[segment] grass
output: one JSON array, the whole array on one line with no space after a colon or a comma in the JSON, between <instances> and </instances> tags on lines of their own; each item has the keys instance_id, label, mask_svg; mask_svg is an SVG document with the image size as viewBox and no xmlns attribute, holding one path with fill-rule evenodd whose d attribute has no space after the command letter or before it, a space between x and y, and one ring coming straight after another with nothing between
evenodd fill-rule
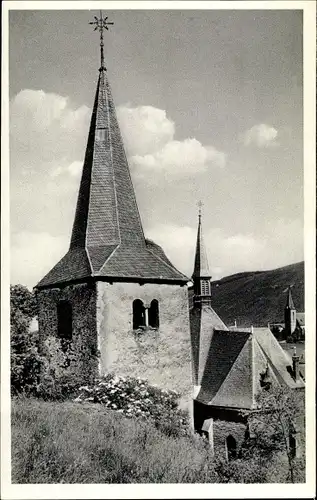
<instances>
[{"instance_id":1,"label":"grass","mask_svg":"<svg viewBox=\"0 0 317 500\"><path fill-rule=\"evenodd\" d=\"M214 465L208 448L201 438L188 436L174 438L164 435L150 423L134 419L130 419L96 404L65 402L61 403L19 398L12 402L12 483L187 483L217 482L217 476L214 471Z\"/></svg>"}]
</instances>

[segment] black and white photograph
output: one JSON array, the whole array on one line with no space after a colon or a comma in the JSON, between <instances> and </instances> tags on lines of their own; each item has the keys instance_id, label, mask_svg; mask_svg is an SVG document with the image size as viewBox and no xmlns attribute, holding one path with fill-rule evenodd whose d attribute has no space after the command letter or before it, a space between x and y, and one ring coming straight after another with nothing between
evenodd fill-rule
<instances>
[{"instance_id":1,"label":"black and white photograph","mask_svg":"<svg viewBox=\"0 0 317 500\"><path fill-rule=\"evenodd\" d=\"M293 498L314 497L315 431L315 139L316 3L308 1L188 2L6 2L3 9L2 186L2 498L221 498L270 498L278 495Z\"/></svg>"}]
</instances>

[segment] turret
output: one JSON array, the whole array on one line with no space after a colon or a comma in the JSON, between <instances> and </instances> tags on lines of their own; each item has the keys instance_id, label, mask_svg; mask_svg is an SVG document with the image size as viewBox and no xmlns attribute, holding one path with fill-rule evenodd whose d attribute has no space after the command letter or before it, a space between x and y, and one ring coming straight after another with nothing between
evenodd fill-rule
<instances>
[{"instance_id":1,"label":"turret","mask_svg":"<svg viewBox=\"0 0 317 500\"><path fill-rule=\"evenodd\" d=\"M296 327L296 311L293 300L291 292L291 288L289 285L288 290L288 292L286 305L284 310L285 332L285 336L287 337L291 335L295 331Z\"/></svg>"},{"instance_id":2,"label":"turret","mask_svg":"<svg viewBox=\"0 0 317 500\"><path fill-rule=\"evenodd\" d=\"M209 268L205 246L203 237L202 226L202 222L201 207L199 210L199 216L196 247L195 258L194 271L192 277L193 282L194 286L194 306L201 306L202 304L206 304L210 305L211 299L211 286L210 282L211 278L211 274Z\"/></svg>"}]
</instances>

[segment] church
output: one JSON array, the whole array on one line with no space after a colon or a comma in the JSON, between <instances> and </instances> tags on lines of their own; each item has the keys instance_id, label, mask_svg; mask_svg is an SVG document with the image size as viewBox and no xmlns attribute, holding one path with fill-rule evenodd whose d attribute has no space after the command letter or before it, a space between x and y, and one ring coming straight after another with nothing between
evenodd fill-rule
<instances>
[{"instance_id":1,"label":"church","mask_svg":"<svg viewBox=\"0 0 317 500\"><path fill-rule=\"evenodd\" d=\"M162 388L176 390L182 395L181 404L194 409L193 422L196 430L201 431L207 423L211 426L214 445L221 447L224 442L224 428L238 447L245 433L245 425L238 415L238 409L251 409L255 407L255 396L264 384L272 381L294 388L304 387L295 355L291 361L268 328L245 331L229 330L212 308L211 279L203 236L201 212L199 216L193 278L193 304L188 299L189 278L179 271L167 257L162 248L145 237L114 105L103 53L103 29L107 23L102 17L96 23L101 35L101 60L73 226L68 252L36 286L40 343L49 346L52 339L58 340L64 352L71 348L76 354L76 368L90 380L97 375L103 375L110 372L144 378Z\"/></svg>"}]
</instances>

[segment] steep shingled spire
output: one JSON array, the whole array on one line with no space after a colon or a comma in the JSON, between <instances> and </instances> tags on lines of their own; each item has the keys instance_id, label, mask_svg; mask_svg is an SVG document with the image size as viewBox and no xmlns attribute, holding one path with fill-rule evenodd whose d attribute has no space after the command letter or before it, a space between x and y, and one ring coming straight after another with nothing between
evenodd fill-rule
<instances>
[{"instance_id":1,"label":"steep shingled spire","mask_svg":"<svg viewBox=\"0 0 317 500\"><path fill-rule=\"evenodd\" d=\"M186 283L188 279L171 264L160 247L145 239L123 143L105 67L101 55L101 64L91 120L78 198L69 251L57 265L39 282L38 287L50 286L56 283L65 282L91 277L128 279Z\"/></svg>"},{"instance_id":2,"label":"steep shingled spire","mask_svg":"<svg viewBox=\"0 0 317 500\"><path fill-rule=\"evenodd\" d=\"M287 297L286 308L293 309L295 310L295 308L291 292L291 286L289 286L288 289L288 293Z\"/></svg>"},{"instance_id":3,"label":"steep shingled spire","mask_svg":"<svg viewBox=\"0 0 317 500\"><path fill-rule=\"evenodd\" d=\"M201 207L203 203L199 202L199 218L197 236L194 269L192 277L194 284L194 303L201 302L202 298L204 302L209 302L211 293L210 288L210 283L211 275L208 263L206 250L203 237L202 224L202 220Z\"/></svg>"},{"instance_id":4,"label":"steep shingled spire","mask_svg":"<svg viewBox=\"0 0 317 500\"><path fill-rule=\"evenodd\" d=\"M198 226L196 246L195 257L194 271L192 277L195 278L211 278L211 274L210 274L206 251L204 241L202 229L202 225L201 218L202 220L201 207L200 203L199 214L199 221Z\"/></svg>"}]
</instances>

